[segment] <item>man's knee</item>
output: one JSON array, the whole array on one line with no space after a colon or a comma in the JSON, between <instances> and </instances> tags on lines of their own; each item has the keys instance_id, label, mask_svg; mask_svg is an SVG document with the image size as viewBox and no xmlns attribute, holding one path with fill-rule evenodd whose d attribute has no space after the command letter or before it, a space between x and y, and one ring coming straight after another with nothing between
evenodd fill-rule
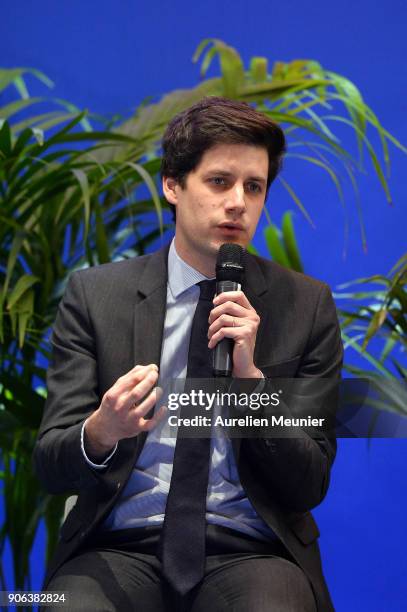
<instances>
[{"instance_id":1,"label":"man's knee","mask_svg":"<svg viewBox=\"0 0 407 612\"><path fill-rule=\"evenodd\" d=\"M124 612L159 612L164 609L163 596L161 584L153 568L148 565L145 560L115 551L95 551L85 552L71 559L60 567L47 586L47 592L60 592L65 594L66 602L62 609L67 612L113 612L120 610ZM52 612L48 606L43 612Z\"/></svg>"},{"instance_id":2,"label":"man's knee","mask_svg":"<svg viewBox=\"0 0 407 612\"><path fill-rule=\"evenodd\" d=\"M316 605L313 593L308 579L299 567L289 561L275 557L264 557L246 559L226 565L207 575L190 611L201 612L210 608L212 612L225 612L230 610L234 612L308 612L315 612Z\"/></svg>"},{"instance_id":3,"label":"man's knee","mask_svg":"<svg viewBox=\"0 0 407 612\"><path fill-rule=\"evenodd\" d=\"M50 582L47 587L47 592L59 593L63 593L65 602L63 606L53 606L44 608L42 612L48 612L60 610L62 608L66 612L94 612L96 609L99 612L116 612L115 604L105 592L100 582L93 577L88 575L83 576L64 573L55 576Z\"/></svg>"},{"instance_id":4,"label":"man's knee","mask_svg":"<svg viewBox=\"0 0 407 612\"><path fill-rule=\"evenodd\" d=\"M302 569L293 562L282 559L278 559L278 568L274 572L273 578L274 584L266 589L266 593L269 595L273 605L272 609L278 612L316 612L316 604L314 595L309 581Z\"/></svg>"}]
</instances>

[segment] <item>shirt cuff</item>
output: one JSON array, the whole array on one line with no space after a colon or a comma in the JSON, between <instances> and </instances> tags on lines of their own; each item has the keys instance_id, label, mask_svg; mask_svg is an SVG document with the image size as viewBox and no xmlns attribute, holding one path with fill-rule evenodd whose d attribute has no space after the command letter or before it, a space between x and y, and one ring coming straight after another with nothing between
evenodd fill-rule
<instances>
[{"instance_id":1,"label":"shirt cuff","mask_svg":"<svg viewBox=\"0 0 407 612\"><path fill-rule=\"evenodd\" d=\"M118 445L117 442L111 453L104 459L102 464L97 464L91 461L88 457L85 450L84 441L84 431L87 419L83 423L81 430L81 447L83 455L86 461L92 468L99 469L103 469L108 467L108 463L116 451Z\"/></svg>"}]
</instances>

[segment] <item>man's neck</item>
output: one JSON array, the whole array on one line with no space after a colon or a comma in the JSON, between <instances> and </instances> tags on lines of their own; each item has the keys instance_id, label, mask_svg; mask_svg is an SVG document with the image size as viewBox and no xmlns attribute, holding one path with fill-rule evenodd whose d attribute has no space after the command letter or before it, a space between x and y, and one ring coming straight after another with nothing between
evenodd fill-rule
<instances>
[{"instance_id":1,"label":"man's neck","mask_svg":"<svg viewBox=\"0 0 407 612\"><path fill-rule=\"evenodd\" d=\"M208 278L215 278L216 262L216 257L209 257L202 254L199 254L180 245L175 235L174 245L177 255L187 264Z\"/></svg>"}]
</instances>

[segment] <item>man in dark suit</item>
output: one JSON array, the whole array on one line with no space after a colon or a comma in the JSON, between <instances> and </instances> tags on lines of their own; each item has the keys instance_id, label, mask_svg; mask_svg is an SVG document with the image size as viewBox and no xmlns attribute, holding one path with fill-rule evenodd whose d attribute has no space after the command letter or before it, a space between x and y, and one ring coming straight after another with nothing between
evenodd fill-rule
<instances>
[{"instance_id":1,"label":"man in dark suit","mask_svg":"<svg viewBox=\"0 0 407 612\"><path fill-rule=\"evenodd\" d=\"M157 380L184 378L192 372L191 339L203 334L198 353L208 354L222 338L233 338L233 378L254 379L254 384L277 377L340 378L342 347L335 307L327 285L249 254L241 290L220 294L213 299L204 295L211 285L219 246L227 241L247 247L254 234L270 184L278 173L286 142L280 127L247 105L220 98L207 98L176 117L170 124L163 140L163 192L176 212L176 233L171 245L145 256L73 273L59 309L53 335L53 356L48 375L48 397L34 455L38 473L50 493L76 492L79 498L63 525L57 552L48 570L44 588L69 594L71 610L225 610L256 611L333 610L321 569L317 527L309 511L324 499L336 450L335 440L322 434L316 439L301 431L295 438L249 438L229 440L225 435L213 438L210 446L187 446L164 435L166 409L160 402ZM181 480L188 485L180 500L178 495ZM204 508L197 502L204 485ZM207 308L205 317L197 323L197 314ZM201 466L194 475L188 463ZM200 537L202 518L206 529Z\"/></svg>"}]
</instances>

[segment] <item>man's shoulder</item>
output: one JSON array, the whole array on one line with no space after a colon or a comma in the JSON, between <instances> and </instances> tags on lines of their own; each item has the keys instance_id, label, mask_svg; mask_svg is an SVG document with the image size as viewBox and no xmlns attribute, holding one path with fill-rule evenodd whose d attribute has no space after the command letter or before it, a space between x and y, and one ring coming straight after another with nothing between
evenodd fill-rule
<instances>
[{"instance_id":1,"label":"man's shoulder","mask_svg":"<svg viewBox=\"0 0 407 612\"><path fill-rule=\"evenodd\" d=\"M112 262L77 270L71 274L71 279L79 279L85 285L97 285L102 284L113 285L117 283L130 282L137 282L143 275L145 271L150 274L166 274L166 261L168 250L168 245L151 253L137 256Z\"/></svg>"},{"instance_id":2,"label":"man's shoulder","mask_svg":"<svg viewBox=\"0 0 407 612\"><path fill-rule=\"evenodd\" d=\"M76 270L71 275L72 277L76 276L81 278L85 282L93 280L104 280L112 278L125 277L133 274L142 272L144 269L146 264L151 257L151 253L147 255L137 256L131 258L119 260Z\"/></svg>"},{"instance_id":3,"label":"man's shoulder","mask_svg":"<svg viewBox=\"0 0 407 612\"><path fill-rule=\"evenodd\" d=\"M326 283L311 276L285 267L275 262L258 255L251 254L250 257L252 257L260 269L264 277L266 285L270 289L278 286L280 290L291 290L297 292L315 293L319 294L323 287L327 287Z\"/></svg>"}]
</instances>

